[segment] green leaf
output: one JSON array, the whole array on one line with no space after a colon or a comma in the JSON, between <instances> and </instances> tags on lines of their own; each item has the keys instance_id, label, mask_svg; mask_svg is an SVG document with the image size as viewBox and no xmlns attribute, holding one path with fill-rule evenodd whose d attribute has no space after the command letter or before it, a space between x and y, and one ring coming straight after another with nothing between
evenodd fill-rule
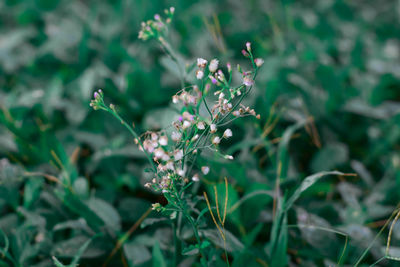
<instances>
[{"instance_id":1,"label":"green leaf","mask_svg":"<svg viewBox=\"0 0 400 267\"><path fill-rule=\"evenodd\" d=\"M23 194L24 200L24 208L29 209L34 202L39 198L40 194L40 190L42 186L44 181L43 178L39 178L35 177L28 180L24 188L24 196Z\"/></svg>"},{"instance_id":2,"label":"green leaf","mask_svg":"<svg viewBox=\"0 0 400 267\"><path fill-rule=\"evenodd\" d=\"M127 260L135 266L138 265L142 264L148 261L152 258L152 256L149 250L145 245L132 242L128 243L125 243L123 246L124 253L127 258Z\"/></svg>"},{"instance_id":3,"label":"green leaf","mask_svg":"<svg viewBox=\"0 0 400 267\"><path fill-rule=\"evenodd\" d=\"M73 259L73 260L70 265L71 267L73 266L77 266L80 258L81 258L83 254L92 241L97 237L101 235L99 234L97 234L90 239L85 242L79 249Z\"/></svg>"},{"instance_id":4,"label":"green leaf","mask_svg":"<svg viewBox=\"0 0 400 267\"><path fill-rule=\"evenodd\" d=\"M274 218L271 233L271 239L269 245L264 249L269 252L271 264L271 266L275 266L279 267L282 266L286 266L287 258L286 254L287 248L287 214L284 210L286 200L286 196L279 198L278 205L277 213Z\"/></svg>"},{"instance_id":5,"label":"green leaf","mask_svg":"<svg viewBox=\"0 0 400 267\"><path fill-rule=\"evenodd\" d=\"M79 215L86 220L87 224L96 232L99 232L101 227L104 226L104 221L91 209L76 196L69 192L61 191L60 190L56 191L57 195L64 204L72 211Z\"/></svg>"},{"instance_id":6,"label":"green leaf","mask_svg":"<svg viewBox=\"0 0 400 267\"><path fill-rule=\"evenodd\" d=\"M348 149L346 145L339 143L333 143L322 147L322 149L317 152L313 158L311 163L311 167L314 172L318 172L326 170L331 170L338 166L347 162L348 160Z\"/></svg>"},{"instance_id":7,"label":"green leaf","mask_svg":"<svg viewBox=\"0 0 400 267\"><path fill-rule=\"evenodd\" d=\"M100 235L96 235L94 236L88 240L79 248L70 264L68 265L64 265L54 256L52 257L55 265L58 267L74 267L78 266L79 261L85 251L92 241L94 239Z\"/></svg>"},{"instance_id":8,"label":"green leaf","mask_svg":"<svg viewBox=\"0 0 400 267\"><path fill-rule=\"evenodd\" d=\"M289 166L289 158L288 156L289 144L292 137L295 132L296 131L302 127L307 123L307 120L302 120L297 123L287 128L283 134L281 142L279 143L278 152L278 160L277 164L280 165L280 179L285 179L287 176L287 174Z\"/></svg>"},{"instance_id":9,"label":"green leaf","mask_svg":"<svg viewBox=\"0 0 400 267\"><path fill-rule=\"evenodd\" d=\"M54 256L52 258L54 263L56 267L67 267L67 266L63 264Z\"/></svg>"},{"instance_id":10,"label":"green leaf","mask_svg":"<svg viewBox=\"0 0 400 267\"><path fill-rule=\"evenodd\" d=\"M158 241L156 241L153 247L153 253L152 251L153 261L153 267L166 267L167 265L159 245Z\"/></svg>"},{"instance_id":11,"label":"green leaf","mask_svg":"<svg viewBox=\"0 0 400 267\"><path fill-rule=\"evenodd\" d=\"M211 242L219 247L224 249L224 248L229 252L235 252L243 250L245 247L241 241L233 234L229 231L225 229L224 233L226 239L225 244L221 236L219 231L216 229L208 229L206 230L202 230L201 233L204 236Z\"/></svg>"},{"instance_id":12,"label":"green leaf","mask_svg":"<svg viewBox=\"0 0 400 267\"><path fill-rule=\"evenodd\" d=\"M199 251L198 245L190 245L186 247L182 250L182 255L189 256L196 255L200 252Z\"/></svg>"},{"instance_id":13,"label":"green leaf","mask_svg":"<svg viewBox=\"0 0 400 267\"><path fill-rule=\"evenodd\" d=\"M347 174L337 171L331 171L325 172L327 171L323 172L320 172L312 175L305 178L301 184L296 190L293 194L288 200L285 206L285 211L289 210L294 203L300 196L302 193L314 184L320 179L325 176L330 175L345 175Z\"/></svg>"},{"instance_id":14,"label":"green leaf","mask_svg":"<svg viewBox=\"0 0 400 267\"><path fill-rule=\"evenodd\" d=\"M115 231L119 231L121 228L121 219L119 214L112 205L111 205L107 202L99 198L91 198L88 204L90 209L96 213L99 218L101 218L104 223L111 229Z\"/></svg>"}]
</instances>

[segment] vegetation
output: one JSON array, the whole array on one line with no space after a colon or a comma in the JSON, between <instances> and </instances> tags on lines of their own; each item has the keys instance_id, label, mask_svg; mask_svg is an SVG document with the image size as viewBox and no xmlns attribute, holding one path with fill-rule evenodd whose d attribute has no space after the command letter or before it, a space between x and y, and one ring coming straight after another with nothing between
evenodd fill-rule
<instances>
[{"instance_id":1,"label":"vegetation","mask_svg":"<svg viewBox=\"0 0 400 267\"><path fill-rule=\"evenodd\" d=\"M381 4L370 1L228 1L121 1L5 0L0 6L0 266L192 266L397 266L400 256L399 204L400 196L400 46L399 3L391 0Z\"/></svg>"}]
</instances>

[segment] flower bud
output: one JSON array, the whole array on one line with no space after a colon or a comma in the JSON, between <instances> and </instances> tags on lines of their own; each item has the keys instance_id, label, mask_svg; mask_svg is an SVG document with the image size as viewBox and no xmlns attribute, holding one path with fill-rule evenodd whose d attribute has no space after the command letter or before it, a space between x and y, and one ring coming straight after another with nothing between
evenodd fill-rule
<instances>
[{"instance_id":1,"label":"flower bud","mask_svg":"<svg viewBox=\"0 0 400 267\"><path fill-rule=\"evenodd\" d=\"M219 61L217 59L213 59L213 61L212 59L209 65L209 71L213 73L216 72L216 71L218 68Z\"/></svg>"},{"instance_id":2,"label":"flower bud","mask_svg":"<svg viewBox=\"0 0 400 267\"><path fill-rule=\"evenodd\" d=\"M208 166L205 166L201 167L201 170L204 175L207 175L209 173L210 169Z\"/></svg>"},{"instance_id":3,"label":"flower bud","mask_svg":"<svg viewBox=\"0 0 400 267\"><path fill-rule=\"evenodd\" d=\"M204 77L204 73L203 70L197 70L196 73L196 78L200 80L201 79Z\"/></svg>"},{"instance_id":4,"label":"flower bud","mask_svg":"<svg viewBox=\"0 0 400 267\"><path fill-rule=\"evenodd\" d=\"M215 133L217 130L216 124L211 124L210 127L210 131L211 133Z\"/></svg>"},{"instance_id":5,"label":"flower bud","mask_svg":"<svg viewBox=\"0 0 400 267\"><path fill-rule=\"evenodd\" d=\"M250 53L251 49L251 43L250 42L246 42L246 47L248 52L249 51Z\"/></svg>"},{"instance_id":6,"label":"flower bud","mask_svg":"<svg viewBox=\"0 0 400 267\"><path fill-rule=\"evenodd\" d=\"M264 60L260 58L256 58L254 61L257 67L259 67L263 65L264 61Z\"/></svg>"},{"instance_id":7,"label":"flower bud","mask_svg":"<svg viewBox=\"0 0 400 267\"><path fill-rule=\"evenodd\" d=\"M215 145L218 145L219 144L221 140L220 141L220 137L217 136L212 139L212 143Z\"/></svg>"},{"instance_id":8,"label":"flower bud","mask_svg":"<svg viewBox=\"0 0 400 267\"><path fill-rule=\"evenodd\" d=\"M226 129L224 132L223 137L226 138L232 137L232 131L230 129Z\"/></svg>"}]
</instances>

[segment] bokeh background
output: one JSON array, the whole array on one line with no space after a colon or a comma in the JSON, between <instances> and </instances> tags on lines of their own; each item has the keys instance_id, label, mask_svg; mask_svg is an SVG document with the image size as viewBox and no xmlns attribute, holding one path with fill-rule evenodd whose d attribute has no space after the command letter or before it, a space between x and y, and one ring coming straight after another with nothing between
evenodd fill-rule
<instances>
[{"instance_id":1,"label":"bokeh background","mask_svg":"<svg viewBox=\"0 0 400 267\"><path fill-rule=\"evenodd\" d=\"M170 32L171 43L189 65L199 57L246 64L240 52L247 40L252 42L254 53L265 60L255 88L247 102L261 114L261 120L246 119L233 123L234 139L224 149L235 156L235 162L229 164L210 157L211 172L205 184L218 184L226 175L230 181L230 206L255 190L274 190L278 168L282 168L281 186L283 192L292 192L306 175L325 170L337 170L359 174L354 177L324 178L305 193L289 215L289 224L312 224L346 233L349 239L344 259L351 266L368 246L394 210L400 199L400 1L343 0L299 1L230 0L216 1L162 1L118 0L114 1L2 0L0 4L0 244L14 259L0 258L0 266L52 266L51 255L69 263L79 247L99 231L106 233L90 245L82 257L81 266L100 266L109 256L117 241L153 203L163 199L142 187L146 181L145 160L129 135L109 114L93 111L89 106L93 91L102 87L108 100L116 105L125 119L134 123L139 130L155 129L169 122L174 111L170 104L171 96L181 89L176 68L156 43L137 40L141 22L171 6L177 8ZM273 217L273 200L264 194L247 201L229 217L229 231L236 237L230 253L233 266L260 266L260 261L269 262L273 256L266 253ZM108 266L147 266L170 260L171 234L170 225L152 212L143 225L132 234L110 262ZM290 231L287 259L294 266L325 266L336 263L345 243L343 236L314 229L293 227ZM378 238L364 260L371 264L385 254L387 228ZM67 195L58 184L42 174L71 181L74 196ZM400 257L400 228L394 227L391 252ZM295 130L289 144L282 137L288 129ZM395 266L395 261L382 261L383 266ZM199 191L209 190L204 184Z\"/></svg>"}]
</instances>

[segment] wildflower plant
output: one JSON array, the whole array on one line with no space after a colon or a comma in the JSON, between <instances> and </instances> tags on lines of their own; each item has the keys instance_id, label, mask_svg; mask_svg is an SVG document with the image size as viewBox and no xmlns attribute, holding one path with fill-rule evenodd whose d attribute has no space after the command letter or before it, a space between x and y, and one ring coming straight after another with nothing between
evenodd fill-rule
<instances>
[{"instance_id":1,"label":"wildflower plant","mask_svg":"<svg viewBox=\"0 0 400 267\"><path fill-rule=\"evenodd\" d=\"M135 142L139 148L146 156L151 166L149 170L152 174L152 179L143 186L162 194L168 201L168 205L163 206L159 203L154 203L152 208L157 211L162 212L174 219L178 214L182 214L192 228L197 243L195 247L202 255L202 262L205 266L206 256L203 250L209 243L200 237L198 221L201 214L195 214L192 208L201 198L193 196L188 190L194 183L201 182L202 175L206 175L211 171L208 165L198 166L196 159L204 150L210 150L216 155L226 160L234 160L233 156L225 154L220 148L220 143L225 142L233 136L233 131L226 127L234 120L248 116L260 118L253 109L243 104L244 98L251 92L259 69L263 63L262 59L253 57L251 42L247 42L242 53L250 62L251 70L245 70L239 64L235 71L229 63L223 65L215 58L210 60L198 58L195 65L193 84L185 80L182 81L182 87L172 98L172 102L179 111L177 119L172 121L169 128L156 131L148 131L142 134L138 133L135 128L124 121L113 104L107 105L104 100L104 94L101 89L94 93L94 98L89 105L96 110L103 110L111 114L123 124L133 136ZM166 40L169 25L174 13L174 7L165 11L166 19L156 14L153 20L143 22L139 37L144 40L156 39L167 52L170 57L179 63ZM236 86L233 81L234 71L240 72L241 80Z\"/></svg>"}]
</instances>

